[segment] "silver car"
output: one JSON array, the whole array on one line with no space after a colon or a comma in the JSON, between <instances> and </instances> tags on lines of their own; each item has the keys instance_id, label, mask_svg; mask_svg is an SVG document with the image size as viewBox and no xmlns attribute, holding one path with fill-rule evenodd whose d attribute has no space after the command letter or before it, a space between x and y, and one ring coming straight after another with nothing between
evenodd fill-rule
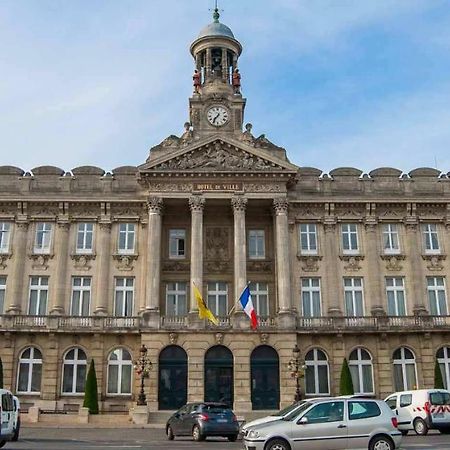
<instances>
[{"instance_id":1,"label":"silver car","mask_svg":"<svg viewBox=\"0 0 450 450\"><path fill-rule=\"evenodd\" d=\"M247 428L244 435L244 445L246 450L343 450L347 449L392 450L399 448L402 436L397 427L397 419L385 402L372 399L356 398L333 398L305 402L300 408L295 410L293 414L276 421Z\"/></svg>"}]
</instances>

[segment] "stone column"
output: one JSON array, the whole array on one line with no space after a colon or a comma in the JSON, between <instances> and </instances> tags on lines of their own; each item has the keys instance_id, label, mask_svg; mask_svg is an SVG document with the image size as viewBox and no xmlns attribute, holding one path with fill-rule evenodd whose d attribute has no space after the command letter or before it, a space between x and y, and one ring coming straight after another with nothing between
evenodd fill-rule
<instances>
[{"instance_id":1,"label":"stone column","mask_svg":"<svg viewBox=\"0 0 450 450\"><path fill-rule=\"evenodd\" d=\"M409 255L410 269L410 278L413 296L409 299L408 312L411 312L411 299L413 308L412 311L415 315L419 315L428 314L426 299L424 274L423 270L421 254L422 245L420 231L417 222L406 223L406 229Z\"/></svg>"},{"instance_id":2,"label":"stone column","mask_svg":"<svg viewBox=\"0 0 450 450\"><path fill-rule=\"evenodd\" d=\"M55 234L55 243L56 269L52 292L52 298L50 314L55 315L60 315L65 313L66 306L66 295L68 290L67 281L67 266L69 243L69 237L70 223L66 221L62 221L57 223Z\"/></svg>"},{"instance_id":3,"label":"stone column","mask_svg":"<svg viewBox=\"0 0 450 450\"><path fill-rule=\"evenodd\" d=\"M368 222L366 219L365 230L367 261L367 282L365 300L365 315L381 315L385 313L384 298L382 294L382 288L380 280L381 276L380 259L378 247L378 242L377 225L376 221L372 221Z\"/></svg>"},{"instance_id":4,"label":"stone column","mask_svg":"<svg viewBox=\"0 0 450 450\"><path fill-rule=\"evenodd\" d=\"M231 200L234 216L234 297L233 301L236 302L245 287L247 283L246 264L246 238L245 217L245 213L247 202L247 198L235 196ZM241 309L239 304L236 309Z\"/></svg>"},{"instance_id":5,"label":"stone column","mask_svg":"<svg viewBox=\"0 0 450 450\"><path fill-rule=\"evenodd\" d=\"M277 290L279 310L278 316L280 328L290 328L295 326L295 317L292 311L290 264L289 238L288 221L288 202L287 198L276 198L272 201L275 213L275 232L276 254L276 270Z\"/></svg>"},{"instance_id":6,"label":"stone column","mask_svg":"<svg viewBox=\"0 0 450 450\"><path fill-rule=\"evenodd\" d=\"M8 294L9 300L9 304L7 312L11 314L19 314L22 312L23 292L23 287L28 284L24 282L24 273L26 257L28 222L16 222L15 225L12 250L13 254L13 262L11 272L11 280L12 280L10 293Z\"/></svg>"},{"instance_id":7,"label":"stone column","mask_svg":"<svg viewBox=\"0 0 450 450\"><path fill-rule=\"evenodd\" d=\"M330 219L324 223L325 239L325 250L324 254L325 262L325 268L327 276L325 278L325 295L324 304L328 305L326 311L329 316L342 316L343 313L342 304L340 300L340 294L343 288L341 280L339 278L339 269L338 250L339 240L336 235L336 224L335 219Z\"/></svg>"},{"instance_id":8,"label":"stone column","mask_svg":"<svg viewBox=\"0 0 450 450\"><path fill-rule=\"evenodd\" d=\"M108 311L109 289L109 280L111 257L111 222L99 222L98 253L98 260L96 274L97 283L96 284L96 307L94 313L98 315L106 315Z\"/></svg>"},{"instance_id":9,"label":"stone column","mask_svg":"<svg viewBox=\"0 0 450 450\"><path fill-rule=\"evenodd\" d=\"M197 315L198 308L196 299L194 293L194 284L203 295L202 289L203 287L203 212L205 200L202 196L197 195L189 197L189 205L191 212L191 252L190 291L190 305L189 312Z\"/></svg>"},{"instance_id":10,"label":"stone column","mask_svg":"<svg viewBox=\"0 0 450 450\"><path fill-rule=\"evenodd\" d=\"M149 216L148 221L147 256L147 271L146 276L147 280L146 299L146 310L154 315L159 315L161 264L161 250L162 228L162 214L163 202L162 198L156 197L150 197L147 203Z\"/></svg>"},{"instance_id":11,"label":"stone column","mask_svg":"<svg viewBox=\"0 0 450 450\"><path fill-rule=\"evenodd\" d=\"M206 57L205 76L205 81L211 79L212 61L211 49L207 47L206 52Z\"/></svg>"}]
</instances>

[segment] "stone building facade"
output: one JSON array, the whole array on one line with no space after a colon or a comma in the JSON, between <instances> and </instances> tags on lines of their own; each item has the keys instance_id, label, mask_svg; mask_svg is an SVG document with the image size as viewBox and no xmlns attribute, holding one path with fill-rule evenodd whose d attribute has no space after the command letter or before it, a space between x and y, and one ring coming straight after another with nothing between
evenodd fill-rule
<instances>
[{"instance_id":1,"label":"stone building facade","mask_svg":"<svg viewBox=\"0 0 450 450\"><path fill-rule=\"evenodd\" d=\"M349 361L356 391L380 397L405 387L433 387L435 363L439 362L447 388L450 384L450 323L447 285L450 271L447 253L450 248L450 175L425 167L407 173L391 168L378 168L367 174L353 168L338 168L328 173L290 164L285 151L263 136L253 137L250 123L243 127L245 101L240 90L240 75L237 68L242 46L215 13L214 22L204 28L190 49L195 62L194 91L189 101L189 121L182 136L170 136L151 150L147 161L138 167L124 166L108 172L88 165L67 171L46 165L27 172L13 166L0 166L0 353L6 386L18 393L24 404L49 409L77 409L82 401L86 368L91 359L95 360L102 411L125 410L135 402L140 382L132 367L142 344L146 344L153 367L145 386L150 410L173 410L185 402L204 399L228 401L238 413L282 407L293 400L296 385L288 366L296 343L306 370L301 386L303 396L337 395L343 358ZM259 320L257 331L251 330L248 319L236 302L248 281ZM195 284L220 322L217 326L200 319L192 289Z\"/></svg>"}]
</instances>

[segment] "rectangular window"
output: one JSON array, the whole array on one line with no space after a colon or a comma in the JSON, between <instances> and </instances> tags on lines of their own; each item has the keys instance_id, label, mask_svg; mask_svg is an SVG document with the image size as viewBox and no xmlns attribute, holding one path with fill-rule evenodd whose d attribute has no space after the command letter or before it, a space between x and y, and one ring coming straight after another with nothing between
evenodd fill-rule
<instances>
[{"instance_id":1,"label":"rectangular window","mask_svg":"<svg viewBox=\"0 0 450 450\"><path fill-rule=\"evenodd\" d=\"M171 229L169 232L169 257L172 259L181 259L185 258L186 254L186 231L181 229Z\"/></svg>"},{"instance_id":2,"label":"rectangular window","mask_svg":"<svg viewBox=\"0 0 450 450\"><path fill-rule=\"evenodd\" d=\"M359 253L358 236L357 228L357 224L349 223L351 224L342 224L341 228L342 234L342 249L344 254L355 254Z\"/></svg>"},{"instance_id":3,"label":"rectangular window","mask_svg":"<svg viewBox=\"0 0 450 450\"><path fill-rule=\"evenodd\" d=\"M0 253L9 253L10 243L11 226L10 223L6 222L0 222Z\"/></svg>"},{"instance_id":4,"label":"rectangular window","mask_svg":"<svg viewBox=\"0 0 450 450\"><path fill-rule=\"evenodd\" d=\"M93 231L94 223L79 223L77 229L77 238L76 253L81 254L88 254L92 253L93 247Z\"/></svg>"},{"instance_id":5,"label":"rectangular window","mask_svg":"<svg viewBox=\"0 0 450 450\"><path fill-rule=\"evenodd\" d=\"M404 285L404 277L387 277L386 280L387 309L388 315L391 316L405 316L406 314L405 290Z\"/></svg>"},{"instance_id":6,"label":"rectangular window","mask_svg":"<svg viewBox=\"0 0 450 450\"><path fill-rule=\"evenodd\" d=\"M432 254L440 253L440 250L437 229L437 224L423 224L422 229L424 249L425 253Z\"/></svg>"},{"instance_id":7,"label":"rectangular window","mask_svg":"<svg viewBox=\"0 0 450 450\"><path fill-rule=\"evenodd\" d=\"M385 254L396 254L400 253L399 235L398 230L398 226L395 224L383 224L383 249Z\"/></svg>"},{"instance_id":8,"label":"rectangular window","mask_svg":"<svg viewBox=\"0 0 450 450\"><path fill-rule=\"evenodd\" d=\"M6 276L0 276L0 315L4 314L5 310L5 306L6 286Z\"/></svg>"},{"instance_id":9,"label":"rectangular window","mask_svg":"<svg viewBox=\"0 0 450 450\"><path fill-rule=\"evenodd\" d=\"M346 316L351 317L355 317L364 316L363 286L363 279L359 277L345 277L344 280L344 294L345 300Z\"/></svg>"},{"instance_id":10,"label":"rectangular window","mask_svg":"<svg viewBox=\"0 0 450 450\"><path fill-rule=\"evenodd\" d=\"M52 236L52 224L47 222L40 222L36 224L36 235L34 249L34 253L42 253L46 254L50 253L51 240Z\"/></svg>"},{"instance_id":11,"label":"rectangular window","mask_svg":"<svg viewBox=\"0 0 450 450\"><path fill-rule=\"evenodd\" d=\"M268 291L268 287L267 283L255 282L250 284L249 288L251 293L253 306L254 306L257 316L264 317L268 317L269 315Z\"/></svg>"},{"instance_id":12,"label":"rectangular window","mask_svg":"<svg viewBox=\"0 0 450 450\"><path fill-rule=\"evenodd\" d=\"M72 277L72 289L71 312L71 316L89 316L90 312L91 286L91 277Z\"/></svg>"},{"instance_id":13,"label":"rectangular window","mask_svg":"<svg viewBox=\"0 0 450 450\"><path fill-rule=\"evenodd\" d=\"M299 229L300 253L306 255L314 255L318 253L317 234L317 228L315 224L300 224Z\"/></svg>"},{"instance_id":14,"label":"rectangular window","mask_svg":"<svg viewBox=\"0 0 450 450\"><path fill-rule=\"evenodd\" d=\"M28 311L29 315L47 315L48 285L49 277L32 276L30 279L29 305L29 309Z\"/></svg>"},{"instance_id":15,"label":"rectangular window","mask_svg":"<svg viewBox=\"0 0 450 450\"><path fill-rule=\"evenodd\" d=\"M261 259L265 258L265 234L264 230L249 230L248 235L248 251L249 259Z\"/></svg>"},{"instance_id":16,"label":"rectangular window","mask_svg":"<svg viewBox=\"0 0 450 450\"><path fill-rule=\"evenodd\" d=\"M166 284L166 316L185 316L187 313L187 282L174 282Z\"/></svg>"},{"instance_id":17,"label":"rectangular window","mask_svg":"<svg viewBox=\"0 0 450 450\"><path fill-rule=\"evenodd\" d=\"M133 315L134 295L134 277L117 277L115 280L115 301L114 312L115 316L126 317L130 317Z\"/></svg>"},{"instance_id":18,"label":"rectangular window","mask_svg":"<svg viewBox=\"0 0 450 450\"><path fill-rule=\"evenodd\" d=\"M208 307L212 312L215 316L222 317L226 317L228 314L228 288L227 283L223 282L210 282L207 284L208 290L207 297L207 301Z\"/></svg>"},{"instance_id":19,"label":"rectangular window","mask_svg":"<svg viewBox=\"0 0 450 450\"><path fill-rule=\"evenodd\" d=\"M445 281L444 277L427 277L427 288L428 294L430 315L437 316L444 316L448 314Z\"/></svg>"},{"instance_id":20,"label":"rectangular window","mask_svg":"<svg viewBox=\"0 0 450 450\"><path fill-rule=\"evenodd\" d=\"M129 223L120 223L119 226L119 230L118 253L120 254L133 254L135 246L135 224Z\"/></svg>"},{"instance_id":21,"label":"rectangular window","mask_svg":"<svg viewBox=\"0 0 450 450\"><path fill-rule=\"evenodd\" d=\"M302 305L303 317L321 317L321 301L320 282L320 278L301 278L301 289Z\"/></svg>"}]
</instances>

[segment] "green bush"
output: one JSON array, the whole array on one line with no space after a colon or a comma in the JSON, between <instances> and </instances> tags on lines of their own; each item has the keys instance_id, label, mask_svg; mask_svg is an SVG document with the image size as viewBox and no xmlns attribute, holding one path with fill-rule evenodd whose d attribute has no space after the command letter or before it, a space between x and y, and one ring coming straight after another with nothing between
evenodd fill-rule
<instances>
[{"instance_id":1,"label":"green bush","mask_svg":"<svg viewBox=\"0 0 450 450\"><path fill-rule=\"evenodd\" d=\"M1 390L4 386L3 381L3 367L2 360L0 357L0 388Z\"/></svg>"},{"instance_id":2,"label":"green bush","mask_svg":"<svg viewBox=\"0 0 450 450\"><path fill-rule=\"evenodd\" d=\"M344 359L341 372L340 383L340 395L353 395L354 393L354 389L351 374L346 358L344 358Z\"/></svg>"},{"instance_id":3,"label":"green bush","mask_svg":"<svg viewBox=\"0 0 450 450\"><path fill-rule=\"evenodd\" d=\"M434 388L439 389L443 389L445 388L442 374L437 358L435 364L434 383Z\"/></svg>"},{"instance_id":4,"label":"green bush","mask_svg":"<svg viewBox=\"0 0 450 450\"><path fill-rule=\"evenodd\" d=\"M99 414L98 397L97 381L94 362L92 358L86 380L84 399L83 406L89 409L89 414Z\"/></svg>"}]
</instances>

